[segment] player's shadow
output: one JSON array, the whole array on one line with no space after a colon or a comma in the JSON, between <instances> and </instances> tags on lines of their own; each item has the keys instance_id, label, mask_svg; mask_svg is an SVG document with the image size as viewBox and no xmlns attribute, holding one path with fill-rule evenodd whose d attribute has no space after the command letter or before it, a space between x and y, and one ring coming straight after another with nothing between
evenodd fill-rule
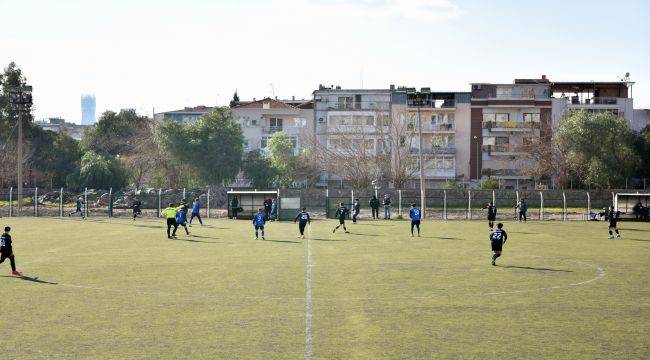
<instances>
[{"instance_id":1,"label":"player's shadow","mask_svg":"<svg viewBox=\"0 0 650 360\"><path fill-rule=\"evenodd\" d=\"M376 236L376 235L361 233L354 232L350 232L348 233L352 235L365 236L372 237Z\"/></svg>"},{"instance_id":2,"label":"player's shadow","mask_svg":"<svg viewBox=\"0 0 650 360\"><path fill-rule=\"evenodd\" d=\"M41 284L54 285L58 285L58 283L45 281L43 280L39 280L38 277L18 276L11 276L3 275L2 277L8 278L19 279L25 281L37 283Z\"/></svg>"},{"instance_id":3,"label":"player's shadow","mask_svg":"<svg viewBox=\"0 0 650 360\"><path fill-rule=\"evenodd\" d=\"M191 237L205 239L210 239L217 240L220 238L207 236L201 235L190 235Z\"/></svg>"},{"instance_id":4,"label":"player's shadow","mask_svg":"<svg viewBox=\"0 0 650 360\"><path fill-rule=\"evenodd\" d=\"M301 243L297 241L281 240L273 240L267 239L263 241L271 242L286 243Z\"/></svg>"},{"instance_id":5,"label":"player's shadow","mask_svg":"<svg viewBox=\"0 0 650 360\"><path fill-rule=\"evenodd\" d=\"M169 239L171 240L178 241L182 241L196 243L206 243L215 244L218 242L210 241L197 240L191 239L180 238L176 238L174 239Z\"/></svg>"},{"instance_id":6,"label":"player's shadow","mask_svg":"<svg viewBox=\"0 0 650 360\"><path fill-rule=\"evenodd\" d=\"M634 231L641 232L645 232L648 230L640 229L622 228L619 230L628 231Z\"/></svg>"},{"instance_id":7,"label":"player's shadow","mask_svg":"<svg viewBox=\"0 0 650 360\"><path fill-rule=\"evenodd\" d=\"M353 223L353 226L359 225L366 226L391 226L387 224L370 223L364 222L360 223Z\"/></svg>"},{"instance_id":8,"label":"player's shadow","mask_svg":"<svg viewBox=\"0 0 650 360\"><path fill-rule=\"evenodd\" d=\"M621 241L621 240L625 241L626 240L633 241L646 242L650 241L650 239L640 239L628 238L624 238L622 239L618 239L615 241Z\"/></svg>"},{"instance_id":9,"label":"player's shadow","mask_svg":"<svg viewBox=\"0 0 650 360\"><path fill-rule=\"evenodd\" d=\"M524 266L506 265L496 265L503 268L523 269L528 270L542 271L561 272L565 272L569 273L574 271L570 270L558 269L535 267Z\"/></svg>"},{"instance_id":10,"label":"player's shadow","mask_svg":"<svg viewBox=\"0 0 650 360\"><path fill-rule=\"evenodd\" d=\"M310 240L319 241L336 242L344 242L348 240L338 239L329 239L317 238L313 238Z\"/></svg>"},{"instance_id":11,"label":"player's shadow","mask_svg":"<svg viewBox=\"0 0 650 360\"><path fill-rule=\"evenodd\" d=\"M524 232L512 231L508 231L508 233L524 234L527 234L534 235L538 233L528 232Z\"/></svg>"}]
</instances>

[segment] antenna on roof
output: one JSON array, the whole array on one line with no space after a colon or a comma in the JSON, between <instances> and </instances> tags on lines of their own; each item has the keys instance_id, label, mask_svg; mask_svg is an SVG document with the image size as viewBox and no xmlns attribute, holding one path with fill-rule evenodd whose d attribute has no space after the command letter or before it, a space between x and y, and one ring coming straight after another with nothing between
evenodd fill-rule
<instances>
[{"instance_id":1,"label":"antenna on roof","mask_svg":"<svg viewBox=\"0 0 650 360\"><path fill-rule=\"evenodd\" d=\"M268 84L270 85L272 93L272 97L275 98L274 84L272 83Z\"/></svg>"}]
</instances>

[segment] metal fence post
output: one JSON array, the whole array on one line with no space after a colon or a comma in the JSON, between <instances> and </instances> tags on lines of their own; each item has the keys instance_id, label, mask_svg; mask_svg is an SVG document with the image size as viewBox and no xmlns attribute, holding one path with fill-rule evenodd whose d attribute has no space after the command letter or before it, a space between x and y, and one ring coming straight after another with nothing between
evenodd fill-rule
<instances>
[{"instance_id":1,"label":"metal fence post","mask_svg":"<svg viewBox=\"0 0 650 360\"><path fill-rule=\"evenodd\" d=\"M206 213L207 211L206 217L209 218L210 218L210 188L208 188L207 193L207 202Z\"/></svg>"},{"instance_id":2,"label":"metal fence post","mask_svg":"<svg viewBox=\"0 0 650 360\"><path fill-rule=\"evenodd\" d=\"M182 192L183 196L183 201L187 200L186 199L186 188L183 188L183 194Z\"/></svg>"},{"instance_id":3,"label":"metal fence post","mask_svg":"<svg viewBox=\"0 0 650 360\"><path fill-rule=\"evenodd\" d=\"M544 220L544 205L543 194L540 190L539 195L540 193L540 211L539 218L540 220Z\"/></svg>"},{"instance_id":4,"label":"metal fence post","mask_svg":"<svg viewBox=\"0 0 650 360\"><path fill-rule=\"evenodd\" d=\"M563 221L567 221L568 218L567 209L566 199L565 192L562 193L563 197Z\"/></svg>"},{"instance_id":5,"label":"metal fence post","mask_svg":"<svg viewBox=\"0 0 650 360\"><path fill-rule=\"evenodd\" d=\"M492 192L492 202L496 207L496 202L495 191L494 189Z\"/></svg>"},{"instance_id":6,"label":"metal fence post","mask_svg":"<svg viewBox=\"0 0 650 360\"><path fill-rule=\"evenodd\" d=\"M63 217L63 188L60 188L59 208L59 216L62 217Z\"/></svg>"},{"instance_id":7,"label":"metal fence post","mask_svg":"<svg viewBox=\"0 0 650 360\"><path fill-rule=\"evenodd\" d=\"M471 206L471 192L472 191L468 190L468 213L467 217L470 221L472 219Z\"/></svg>"},{"instance_id":8,"label":"metal fence post","mask_svg":"<svg viewBox=\"0 0 650 360\"><path fill-rule=\"evenodd\" d=\"M514 209L515 215L514 215L515 217L515 221L517 218L517 205L519 205L519 193L517 189L516 194L516 205Z\"/></svg>"},{"instance_id":9,"label":"metal fence post","mask_svg":"<svg viewBox=\"0 0 650 360\"><path fill-rule=\"evenodd\" d=\"M398 189L398 216L401 216L402 214L402 194L401 189ZM424 207L423 205L422 207Z\"/></svg>"},{"instance_id":10,"label":"metal fence post","mask_svg":"<svg viewBox=\"0 0 650 360\"><path fill-rule=\"evenodd\" d=\"M447 195L446 190L443 190L443 220L447 220Z\"/></svg>"},{"instance_id":11,"label":"metal fence post","mask_svg":"<svg viewBox=\"0 0 650 360\"><path fill-rule=\"evenodd\" d=\"M109 188L108 201L108 217L112 217L112 187Z\"/></svg>"},{"instance_id":12,"label":"metal fence post","mask_svg":"<svg viewBox=\"0 0 650 360\"><path fill-rule=\"evenodd\" d=\"M84 217L88 218L88 212L87 195L87 187L85 187L84 192Z\"/></svg>"},{"instance_id":13,"label":"metal fence post","mask_svg":"<svg viewBox=\"0 0 650 360\"><path fill-rule=\"evenodd\" d=\"M161 189L159 189L158 194L158 217L161 217L162 208L161 207Z\"/></svg>"},{"instance_id":14,"label":"metal fence post","mask_svg":"<svg viewBox=\"0 0 650 360\"><path fill-rule=\"evenodd\" d=\"M591 211L591 207L590 196L589 192L587 192L587 219L590 220Z\"/></svg>"},{"instance_id":15,"label":"metal fence post","mask_svg":"<svg viewBox=\"0 0 650 360\"><path fill-rule=\"evenodd\" d=\"M12 217L13 213L13 187L10 187L9 196L9 217Z\"/></svg>"},{"instance_id":16,"label":"metal fence post","mask_svg":"<svg viewBox=\"0 0 650 360\"><path fill-rule=\"evenodd\" d=\"M38 217L38 187L35 188L34 199L34 213L35 217Z\"/></svg>"}]
</instances>

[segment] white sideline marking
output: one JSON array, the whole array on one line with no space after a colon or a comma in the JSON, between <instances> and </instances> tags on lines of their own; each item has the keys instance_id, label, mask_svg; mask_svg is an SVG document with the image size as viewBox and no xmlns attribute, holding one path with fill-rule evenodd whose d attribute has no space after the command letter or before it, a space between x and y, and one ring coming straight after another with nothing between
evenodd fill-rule
<instances>
[{"instance_id":1,"label":"white sideline marking","mask_svg":"<svg viewBox=\"0 0 650 360\"><path fill-rule=\"evenodd\" d=\"M307 254L306 277L305 309L305 352L304 356L305 360L311 360L313 355L312 318L312 302L311 279L312 262L311 241L311 225L309 225L307 232L308 232L307 241Z\"/></svg>"}]
</instances>

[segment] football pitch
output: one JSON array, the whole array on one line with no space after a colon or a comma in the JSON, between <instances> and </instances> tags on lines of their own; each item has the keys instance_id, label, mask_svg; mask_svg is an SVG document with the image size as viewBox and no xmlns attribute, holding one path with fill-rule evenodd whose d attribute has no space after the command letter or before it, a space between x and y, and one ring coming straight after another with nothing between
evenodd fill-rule
<instances>
[{"instance_id":1,"label":"football pitch","mask_svg":"<svg viewBox=\"0 0 650 360\"><path fill-rule=\"evenodd\" d=\"M298 239L297 224L283 222L267 224L267 241L255 241L250 221L208 220L204 226L193 226L189 237L179 228L177 240L167 240L163 220L95 219L2 218L2 225L11 225L16 262L24 277L11 277L8 263L0 264L1 328L0 352L11 359L79 358L126 359L140 358L281 359L648 359L650 354L650 223L621 223L622 239L608 240L606 222L504 222L509 237L496 267L490 265L491 254L486 221L424 221L422 238L410 238L408 221L364 221L348 227L352 234L332 233L333 220L313 221L305 239Z\"/></svg>"}]
</instances>

